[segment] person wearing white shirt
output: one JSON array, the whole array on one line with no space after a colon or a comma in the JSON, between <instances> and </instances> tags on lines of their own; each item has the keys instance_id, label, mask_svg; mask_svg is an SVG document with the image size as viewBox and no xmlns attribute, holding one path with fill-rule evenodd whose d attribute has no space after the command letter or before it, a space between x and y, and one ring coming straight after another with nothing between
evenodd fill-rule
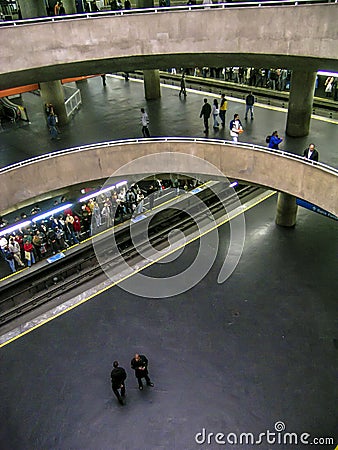
<instances>
[{"instance_id":1,"label":"person wearing white shirt","mask_svg":"<svg viewBox=\"0 0 338 450\"><path fill-rule=\"evenodd\" d=\"M145 112L144 108L141 108L141 117L142 131L143 137L150 137L150 132L148 126L149 122L149 118L147 113Z\"/></svg>"}]
</instances>

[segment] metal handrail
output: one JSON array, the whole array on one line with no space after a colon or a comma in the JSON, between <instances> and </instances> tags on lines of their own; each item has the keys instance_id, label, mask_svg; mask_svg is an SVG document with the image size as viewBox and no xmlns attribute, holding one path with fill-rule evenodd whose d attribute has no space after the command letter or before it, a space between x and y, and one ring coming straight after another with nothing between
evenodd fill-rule
<instances>
[{"instance_id":1,"label":"metal handrail","mask_svg":"<svg viewBox=\"0 0 338 450\"><path fill-rule=\"evenodd\" d=\"M77 109L82 102L81 95L81 93L79 89L75 89L75 92L65 101L65 105L67 116L68 117Z\"/></svg>"},{"instance_id":2,"label":"metal handrail","mask_svg":"<svg viewBox=\"0 0 338 450\"><path fill-rule=\"evenodd\" d=\"M114 16L122 16L134 14L146 14L162 12L189 11L194 11L204 9L226 9L255 7L254 8L282 6L292 6L296 7L302 5L312 6L317 4L333 4L330 0L307 0L283 0L282 5L280 0L271 0L266 1L223 3L217 3L190 5L163 7L142 8L126 10L103 11L57 16L49 16L0 22L0 27L11 27L50 22L55 22L84 19L90 19ZM335 0L334 3L338 3L338 0Z\"/></svg>"},{"instance_id":3,"label":"metal handrail","mask_svg":"<svg viewBox=\"0 0 338 450\"><path fill-rule=\"evenodd\" d=\"M253 150L269 154L275 154L282 157L298 161L306 165L314 166L321 170L338 176L338 169L323 163L309 160L300 155L295 154L281 150L277 150L250 143L245 143L239 142L235 144L233 141L218 139L205 138L187 137L155 137L153 138L138 138L114 140L74 147L53 152L45 154L32 158L4 167L0 169L0 175L16 169L53 158L75 153L87 151L104 147L111 147L123 145L138 144L149 144L157 142L177 142L181 143L186 142L191 142L218 145L234 145L250 150Z\"/></svg>"}]
</instances>

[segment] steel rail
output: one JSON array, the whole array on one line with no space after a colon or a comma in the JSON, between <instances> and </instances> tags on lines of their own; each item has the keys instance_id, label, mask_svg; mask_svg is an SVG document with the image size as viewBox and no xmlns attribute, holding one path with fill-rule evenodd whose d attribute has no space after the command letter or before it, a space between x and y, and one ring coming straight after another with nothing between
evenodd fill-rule
<instances>
[{"instance_id":1,"label":"steel rail","mask_svg":"<svg viewBox=\"0 0 338 450\"><path fill-rule=\"evenodd\" d=\"M102 274L103 269L96 259L91 240L86 248L78 247L82 256L80 257L75 251L70 260L64 259L56 266L46 266L41 268L38 273L30 274L30 279L25 282L25 277L21 280L12 280L19 289L12 288L10 284L1 289L0 292L10 292L0 303L0 326L5 324L53 300L65 292L77 287L81 282L90 280ZM158 248L164 246L170 231L179 229L182 233L193 228L206 211L195 211L192 216L184 211L174 209L169 216L164 216L158 223L150 222L149 241L148 237L142 245L149 246L149 242L154 247ZM104 263L111 271L111 267L118 269L121 256L130 262L141 258L138 251L141 247L135 250L128 225L126 229L114 230L108 230L105 239L110 240L110 232L120 233L120 237L116 233L116 238L120 251L119 255L107 253L107 259ZM211 214L215 217L224 214L224 203L231 204L234 194L227 196L226 200L221 201L217 195L206 187L198 195L207 195L203 200ZM239 198L247 197L262 188L252 186L248 186L237 192ZM179 202L188 202L187 211L191 211L198 208L198 204L189 205L190 195L185 198L178 198ZM105 245L104 236L99 245ZM48 273L44 277L44 271ZM37 281L33 282L35 277Z\"/></svg>"}]
</instances>

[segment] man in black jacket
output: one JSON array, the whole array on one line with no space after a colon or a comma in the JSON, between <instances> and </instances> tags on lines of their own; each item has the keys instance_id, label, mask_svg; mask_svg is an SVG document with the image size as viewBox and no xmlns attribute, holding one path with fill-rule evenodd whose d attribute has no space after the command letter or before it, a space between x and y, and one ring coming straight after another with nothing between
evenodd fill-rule
<instances>
[{"instance_id":1,"label":"man in black jacket","mask_svg":"<svg viewBox=\"0 0 338 450\"><path fill-rule=\"evenodd\" d=\"M200 113L200 117L201 119L203 115L205 129L203 133L208 134L209 130L209 120L211 113L212 109L210 103L209 105L208 101L206 97Z\"/></svg>"},{"instance_id":2,"label":"man in black jacket","mask_svg":"<svg viewBox=\"0 0 338 450\"><path fill-rule=\"evenodd\" d=\"M253 112L253 111L255 100L254 96L253 95L251 91L246 97L246 106L245 119L246 121L248 117L248 113L250 110L251 115L251 119L252 121L254 117Z\"/></svg>"},{"instance_id":3,"label":"man in black jacket","mask_svg":"<svg viewBox=\"0 0 338 450\"><path fill-rule=\"evenodd\" d=\"M138 381L139 389L143 391L143 387L142 378L145 378L147 385L152 387L154 385L151 381L148 374L148 359L143 355L135 354L135 356L131 361L131 368L135 371L135 375Z\"/></svg>"},{"instance_id":4,"label":"man in black jacket","mask_svg":"<svg viewBox=\"0 0 338 450\"><path fill-rule=\"evenodd\" d=\"M123 405L123 399L125 396L125 381L127 376L126 372L124 368L120 367L118 361L114 361L113 364L113 369L111 373L111 377L112 389L118 400L121 405ZM121 392L120 394L119 390L120 388Z\"/></svg>"},{"instance_id":5,"label":"man in black jacket","mask_svg":"<svg viewBox=\"0 0 338 450\"><path fill-rule=\"evenodd\" d=\"M304 151L303 156L307 159L318 162L319 155L317 150L315 148L315 144L311 143L308 148Z\"/></svg>"}]
</instances>

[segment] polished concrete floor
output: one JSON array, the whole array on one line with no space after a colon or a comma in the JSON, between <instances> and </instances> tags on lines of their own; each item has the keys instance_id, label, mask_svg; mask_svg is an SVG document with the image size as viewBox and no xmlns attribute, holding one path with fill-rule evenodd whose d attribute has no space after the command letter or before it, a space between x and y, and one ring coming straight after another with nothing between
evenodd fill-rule
<instances>
[{"instance_id":1,"label":"polished concrete floor","mask_svg":"<svg viewBox=\"0 0 338 450\"><path fill-rule=\"evenodd\" d=\"M50 141L42 101L40 97L32 93L23 94L23 98L31 123L3 124L3 130L0 134L0 167L49 152L80 145L109 140L142 137L140 121L140 108L145 107L149 114L151 136L182 136L205 137L203 130L203 122L199 115L205 95L211 103L216 96L201 92L189 92L186 100L178 98L178 89L162 88L162 95L160 99L147 102L144 97L143 83L132 81L126 82L122 79L108 76L106 88L102 86L101 77L94 78L78 83L82 98L82 105L69 125L61 128L61 140L54 142ZM273 131L278 130L281 137L285 136L286 112L256 106L254 121L244 121L245 107L243 103L230 100L228 104L227 120L228 124L235 113L239 113L244 125L245 131L240 140L266 146L265 137ZM320 161L338 167L338 155L336 143L338 139L338 123L312 119L310 135L304 138L292 138L286 137L281 149L301 154L310 142L316 143L320 156ZM228 127L215 132L211 129L209 137L214 138L230 139Z\"/></svg>"},{"instance_id":2,"label":"polished concrete floor","mask_svg":"<svg viewBox=\"0 0 338 450\"><path fill-rule=\"evenodd\" d=\"M274 430L275 423L283 421L289 433L309 433L312 437L337 437L337 311L336 304L337 282L336 271L337 239L335 222L302 209L299 213L297 228L289 230L274 226L275 196L246 213L246 243L239 265L231 277L223 284L217 284L217 277L228 236L228 227L222 227L220 253L210 273L190 291L172 298L157 300L137 297L115 287L2 348L0 352L0 385L1 407L0 436L1 448L5 450L47 449L110 450L185 450L201 448L255 448L255 445L198 445L194 436L204 428L207 432L228 434L253 433L258 440L258 434ZM117 358L128 373L126 406L120 407L110 388L111 362ZM149 370L155 386L140 392L129 364L134 352L144 353L150 361ZM156 264L146 270L149 276L162 277L188 266L196 253L196 244L190 244L177 261L167 264ZM334 449L335 445L274 445L263 440L260 449Z\"/></svg>"},{"instance_id":3,"label":"polished concrete floor","mask_svg":"<svg viewBox=\"0 0 338 450\"><path fill-rule=\"evenodd\" d=\"M299 210L296 228L289 230L274 225L275 196L246 213L246 242L240 262L232 276L223 285L216 282L229 234L228 226L222 227L220 236L221 246L219 255L209 274L192 289L169 299L153 300L138 297L115 287L0 349L0 396L1 400L0 435L1 450L43 449L120 450L184 450L202 448L255 448L256 444L238 445L197 444L194 436L205 428L207 433L237 434L273 432L276 422L283 421L288 432L311 434L309 441L316 437L335 437L335 445L286 445L263 441L260 449L334 449L337 444L337 338L337 230L335 221L303 209ZM149 111L152 135L173 135L203 136L203 126L198 117L203 95L189 93L186 101L180 101L175 90L162 89L162 100L145 103L141 84L109 78L107 87L103 89L100 78L91 80L81 86L84 105L69 126L63 129L60 141L51 144L43 119L34 122L38 109L31 116L32 124L1 132L1 165L62 148L102 140L140 136L139 109L144 104ZM313 120L310 137L303 139L287 140L287 147L296 152L312 140L317 143L322 161L336 164L337 125ZM284 130L285 113L257 108L254 121L245 128L250 142L263 143L265 135L275 128ZM134 352L144 353L150 360L150 374L155 386L140 392L129 364ZM111 362L117 358L127 371L127 404L121 408L110 388ZM146 269L148 275L163 277L190 265L196 251L196 243L189 245L178 259L169 264L156 264ZM237 110L243 117L244 104L230 102L228 118ZM25 94L32 99L32 113L37 104L34 94Z\"/></svg>"}]
</instances>

